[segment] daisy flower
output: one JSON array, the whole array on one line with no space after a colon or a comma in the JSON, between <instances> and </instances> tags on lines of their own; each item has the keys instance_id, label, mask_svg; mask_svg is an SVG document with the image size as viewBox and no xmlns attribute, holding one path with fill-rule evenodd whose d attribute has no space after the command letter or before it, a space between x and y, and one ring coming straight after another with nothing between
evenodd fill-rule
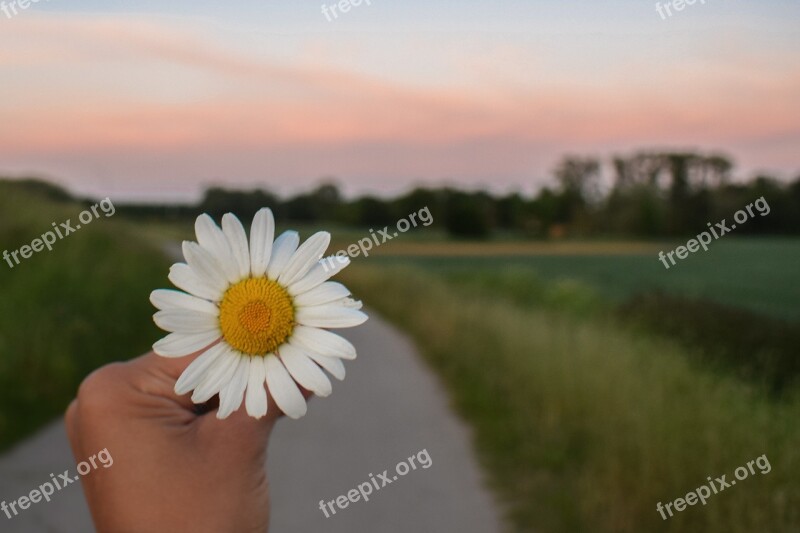
<instances>
[{"instance_id":1,"label":"daisy flower","mask_svg":"<svg viewBox=\"0 0 800 533\"><path fill-rule=\"evenodd\" d=\"M207 213L197 218L195 226L197 242L184 241L182 249L186 262L173 264L168 279L182 291L163 289L152 291L151 302L159 311L154 314L155 323L170 334L154 344L153 349L159 356L175 358L203 351L184 371L174 387L179 396L193 391L192 401L200 404L219 394L218 418L225 419L244 403L249 416L261 419L269 410L265 383L276 405L290 418L300 418L307 412L307 404L297 384L323 398L332 392L332 384L322 368L341 381L346 376L342 359L355 359L356 351L351 343L327 329L358 326L367 320L360 303L350 298L350 291L341 283L326 281L349 264L349 258L341 257L323 264L321 259L330 242L330 233L318 231L301 245L296 231L287 231L273 241L275 229L273 213L265 207L256 213L252 223L249 240L239 219L229 212L222 219L221 229Z\"/></svg>"}]
</instances>

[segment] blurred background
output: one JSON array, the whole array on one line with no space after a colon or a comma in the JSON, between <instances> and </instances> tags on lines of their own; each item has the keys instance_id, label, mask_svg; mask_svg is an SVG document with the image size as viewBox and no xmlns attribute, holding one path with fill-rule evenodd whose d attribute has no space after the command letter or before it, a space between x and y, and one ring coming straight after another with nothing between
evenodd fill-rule
<instances>
[{"instance_id":1,"label":"blurred background","mask_svg":"<svg viewBox=\"0 0 800 533\"><path fill-rule=\"evenodd\" d=\"M378 0L358 5L303 2L54 1L0 11L0 249L12 252L106 197L116 209L19 264L0 263L0 455L61 415L82 380L93 368L145 352L160 335L152 323L149 291L167 285L168 248L193 236L194 217L205 212L218 219L228 211L247 221L263 205L273 208L279 228L333 232L332 253L427 208L434 222L415 227L355 259L342 278L365 304L410 338L456 415L465 422L478 463L507 531L800 531L800 213L800 5L792 1L674 3L625 0L427 2ZM664 521L655 508L764 454L772 469ZM757 201L769 207L668 269L658 258L681 245Z\"/></svg>"}]
</instances>

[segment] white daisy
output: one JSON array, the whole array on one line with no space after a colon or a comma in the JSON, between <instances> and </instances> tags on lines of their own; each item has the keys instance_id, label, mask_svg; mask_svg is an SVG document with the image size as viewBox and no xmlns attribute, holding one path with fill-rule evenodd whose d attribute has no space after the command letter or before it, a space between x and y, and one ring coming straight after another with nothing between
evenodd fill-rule
<instances>
[{"instance_id":1,"label":"white daisy","mask_svg":"<svg viewBox=\"0 0 800 533\"><path fill-rule=\"evenodd\" d=\"M219 393L220 401L217 417L223 420L239 408L243 400L249 415L256 418L265 416L268 409L265 382L278 407L290 418L302 417L308 408L297 384L319 396L328 396L333 389L324 369L341 381L346 376L342 359L354 359L357 351L349 341L322 328L340 328L358 326L367 320L360 303L350 298L350 291L341 284L327 280L349 264L349 258L338 258L323 265L321 259L330 242L330 233L318 231L300 246L297 232L287 231L274 240L274 221L272 212L265 207L254 216L249 239L237 217L229 213L223 217L221 229L206 213L197 218L195 228L198 242L184 241L183 251L186 262L172 265L168 279L182 291L160 289L151 293L151 301L158 310L153 317L156 325L171 333L153 345L154 352L165 357L181 357L203 350L202 354L188 366L174 386L178 396L194 391L191 400L201 404Z\"/></svg>"}]
</instances>

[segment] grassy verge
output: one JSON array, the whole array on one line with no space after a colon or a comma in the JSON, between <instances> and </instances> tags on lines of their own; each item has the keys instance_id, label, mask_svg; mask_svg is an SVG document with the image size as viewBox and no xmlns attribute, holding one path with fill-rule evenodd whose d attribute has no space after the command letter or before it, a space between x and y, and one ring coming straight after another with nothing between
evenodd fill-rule
<instances>
[{"instance_id":1,"label":"grassy verge","mask_svg":"<svg viewBox=\"0 0 800 533\"><path fill-rule=\"evenodd\" d=\"M638 295L627 302L617 310L622 320L639 328L677 341L690 350L700 364L724 372L729 372L744 380L764 386L776 397L795 390L800 384L800 359L797 354L800 343L800 322L783 320L724 305L704 299L690 299L656 291Z\"/></svg>"},{"instance_id":2,"label":"grassy verge","mask_svg":"<svg viewBox=\"0 0 800 533\"><path fill-rule=\"evenodd\" d=\"M760 389L735 379L696 369L678 345L640 335L598 317L583 317L545 307L524 306L449 283L418 269L386 266L379 268L356 265L345 280L367 302L410 333L449 388L458 411L474 426L479 453L507 507L515 531L709 531L713 532L790 531L800 523L800 455L796 451L799 433L800 398L796 396L777 403ZM757 474L709 500L708 505L692 507L664 522L656 511L656 503L670 501L705 483L708 476L733 475L734 469L765 453L773 468L768 475Z\"/></svg>"},{"instance_id":3,"label":"grassy verge","mask_svg":"<svg viewBox=\"0 0 800 533\"><path fill-rule=\"evenodd\" d=\"M492 299L501 299L526 308L544 308L584 318L615 315L621 325L632 327L676 341L684 346L691 361L704 368L732 374L747 381L764 386L777 396L800 385L800 360L797 356L797 348L800 343L800 323L722 304L705 298L688 298L679 293L669 294L661 291L639 292L619 305L583 281L570 278L543 279L535 270L514 265L505 265L501 262L493 268L467 268L441 269L437 271L451 286Z\"/></svg>"},{"instance_id":4,"label":"grassy verge","mask_svg":"<svg viewBox=\"0 0 800 533\"><path fill-rule=\"evenodd\" d=\"M64 411L82 379L94 369L110 361L129 358L145 351L157 337L148 296L151 289L164 284L168 265L158 251L145 243L125 224L101 214L100 218L54 244L52 251L43 250L12 268L4 261L0 265L0 370L0 449L5 449ZM74 227L83 207L76 204L54 202L10 184L0 182L0 250L16 250L52 228L52 224L71 219Z\"/></svg>"}]
</instances>

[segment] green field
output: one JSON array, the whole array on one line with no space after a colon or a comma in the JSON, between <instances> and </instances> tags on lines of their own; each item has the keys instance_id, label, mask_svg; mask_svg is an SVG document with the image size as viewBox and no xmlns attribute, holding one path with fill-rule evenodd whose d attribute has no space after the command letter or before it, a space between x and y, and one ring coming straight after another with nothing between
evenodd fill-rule
<instances>
[{"instance_id":1,"label":"green field","mask_svg":"<svg viewBox=\"0 0 800 533\"><path fill-rule=\"evenodd\" d=\"M358 260L346 278L367 302L410 333L450 391L456 408L475 429L477 446L498 492L502 495L515 531L796 531L800 520L800 455L796 451L800 430L800 386L785 374L800 375L797 355L800 309L800 241L786 239L728 240L667 270L657 261L657 245L627 246L620 243L500 244L473 245L462 243L399 244L394 251ZM692 508L664 522L654 506L684 495L712 475L719 476L764 453L769 457L774 470L700 508ZM666 294L653 300L636 299L656 290ZM640 318L650 320L649 328L634 327Z\"/></svg>"},{"instance_id":2,"label":"green field","mask_svg":"<svg viewBox=\"0 0 800 533\"><path fill-rule=\"evenodd\" d=\"M716 243L706 252L697 252L667 271L656 256L658 249L670 250L672 245L656 246L645 253L608 254L587 252L583 253L512 255L501 256L446 254L447 244L431 245L431 255L417 248L414 256L377 256L376 261L417 265L450 276L470 275L479 271L499 278L510 270L530 270L541 278L549 280L574 280L582 282L613 302L621 302L638 292L659 289L689 297L701 297L779 318L800 320L800 239L738 239L731 238Z\"/></svg>"},{"instance_id":3,"label":"green field","mask_svg":"<svg viewBox=\"0 0 800 533\"><path fill-rule=\"evenodd\" d=\"M56 243L51 251L43 250L12 268L4 261L0 265L0 368L0 449L4 449L64 412L84 377L94 369L110 361L126 359L146 351L158 335L152 320L152 309L147 297L150 291L166 282L167 264L156 249L140 240L135 231L124 222L102 216ZM13 185L0 182L0 250L17 250L52 228L52 224L71 219L73 228L84 206L49 201Z\"/></svg>"},{"instance_id":4,"label":"green field","mask_svg":"<svg viewBox=\"0 0 800 533\"><path fill-rule=\"evenodd\" d=\"M796 389L777 401L759 386L691 364L692 353L676 343L637 332L598 312L606 303L583 282L535 283L530 289L519 283L497 283L490 291L486 279L501 280L507 260L497 262L491 275L492 260L413 260L414 266L363 262L346 273L346 282L372 306L409 332L449 389L455 407L475 429L478 452L507 508L514 531L708 531L712 532L795 531L800 521L800 455L796 452L800 431L800 395ZM655 506L685 495L712 475L722 475L763 454L769 456L772 472L748 479L747 484L718 496L705 507L692 508L664 522Z\"/></svg>"}]
</instances>

